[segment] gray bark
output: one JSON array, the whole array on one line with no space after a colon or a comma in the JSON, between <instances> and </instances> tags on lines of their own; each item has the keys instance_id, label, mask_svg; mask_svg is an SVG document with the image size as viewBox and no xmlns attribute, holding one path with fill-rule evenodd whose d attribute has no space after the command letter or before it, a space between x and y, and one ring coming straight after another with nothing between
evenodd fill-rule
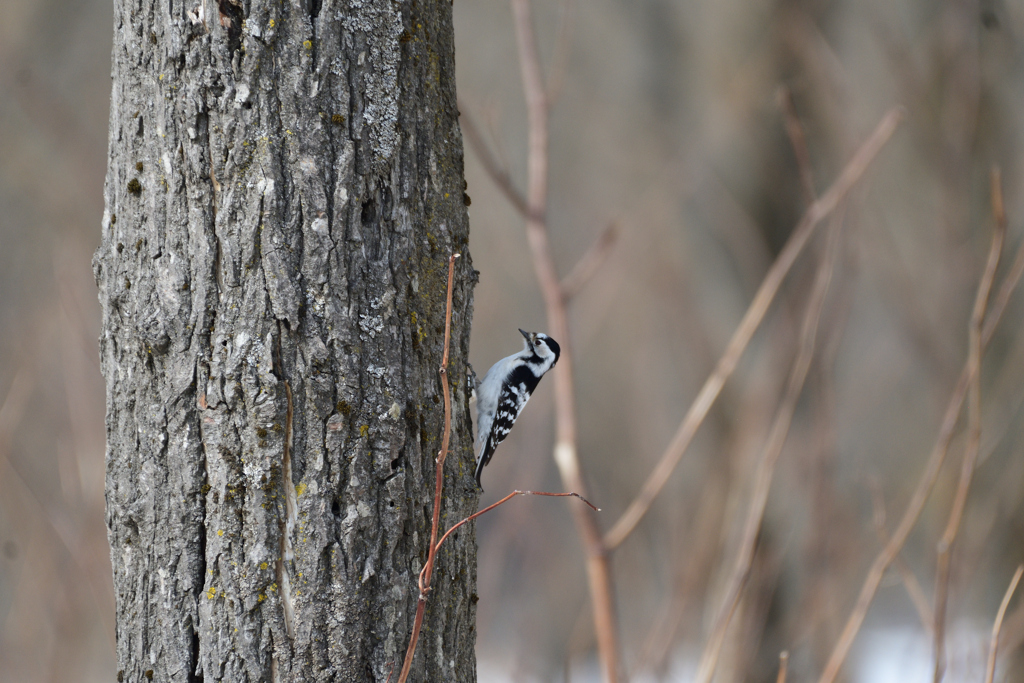
<instances>
[{"instance_id":1,"label":"gray bark","mask_svg":"<svg viewBox=\"0 0 1024 683\"><path fill-rule=\"evenodd\" d=\"M115 0L110 147L101 244L93 261L104 315L100 354L107 388L107 515L116 597L118 681L383 681L400 670L416 606L416 578L428 551L435 458L443 424L438 369L442 350L447 256L461 250L457 266L450 371L453 393L452 450L446 465L444 528L472 512L477 502L466 377L472 286L461 139L456 106L450 2L371 0ZM475 539L470 525L442 548L411 681L475 681Z\"/></svg>"}]
</instances>

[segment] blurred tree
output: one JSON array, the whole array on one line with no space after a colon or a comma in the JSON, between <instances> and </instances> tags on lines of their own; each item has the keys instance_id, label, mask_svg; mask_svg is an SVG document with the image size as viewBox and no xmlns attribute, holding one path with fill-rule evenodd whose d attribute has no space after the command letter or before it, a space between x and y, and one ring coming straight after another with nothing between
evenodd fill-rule
<instances>
[{"instance_id":1,"label":"blurred tree","mask_svg":"<svg viewBox=\"0 0 1024 683\"><path fill-rule=\"evenodd\" d=\"M466 249L468 226L454 80L452 10L448 2L394 5L390 0L277 2L224 0L162 3L116 1L109 148L102 241L93 262L103 311L101 355L107 390L107 524L115 573L118 681L385 681L402 663L417 599L416 576L427 554L435 460L443 423L437 370L442 354L447 256ZM441 552L412 680L475 681L475 538L462 531ZM454 392L453 435L442 518L447 527L476 505L466 371L473 276L471 262L458 260L450 370Z\"/></svg>"}]
</instances>

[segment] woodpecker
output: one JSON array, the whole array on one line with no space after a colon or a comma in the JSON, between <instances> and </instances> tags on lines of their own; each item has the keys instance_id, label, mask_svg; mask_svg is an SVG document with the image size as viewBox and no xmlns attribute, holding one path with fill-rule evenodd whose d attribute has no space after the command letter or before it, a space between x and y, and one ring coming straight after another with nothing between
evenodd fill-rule
<instances>
[{"instance_id":1,"label":"woodpecker","mask_svg":"<svg viewBox=\"0 0 1024 683\"><path fill-rule=\"evenodd\" d=\"M559 344L546 334L529 332L519 329L525 340L523 350L498 361L487 372L477 390L478 431L476 446L476 462L475 479L481 487L481 472L490 460L496 448L507 436L541 379L556 363L560 354Z\"/></svg>"}]
</instances>

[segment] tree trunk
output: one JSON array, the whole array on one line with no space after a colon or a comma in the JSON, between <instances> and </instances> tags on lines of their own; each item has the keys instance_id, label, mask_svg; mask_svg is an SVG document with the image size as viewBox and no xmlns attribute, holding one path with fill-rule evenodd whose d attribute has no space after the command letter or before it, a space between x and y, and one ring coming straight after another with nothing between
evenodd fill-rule
<instances>
[{"instance_id":1,"label":"tree trunk","mask_svg":"<svg viewBox=\"0 0 1024 683\"><path fill-rule=\"evenodd\" d=\"M453 390L453 444L446 468L443 528L471 513L476 504L466 365L474 274L468 257L462 145L457 119L450 2L377 0L186 0L115 0L110 147L101 244L93 261L103 309L101 355L107 390L107 519L114 571L119 681L383 681L400 670L415 610L417 575L428 553L434 473L443 420L438 369L442 354L447 256L461 250L457 264L450 371ZM475 681L475 538L470 527L445 544L441 552L411 681Z\"/></svg>"}]
</instances>

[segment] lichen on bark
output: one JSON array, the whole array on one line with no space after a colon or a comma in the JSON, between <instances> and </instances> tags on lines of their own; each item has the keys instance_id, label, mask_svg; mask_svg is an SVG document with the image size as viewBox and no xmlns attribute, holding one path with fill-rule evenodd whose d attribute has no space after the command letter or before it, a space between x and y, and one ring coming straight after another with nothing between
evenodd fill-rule
<instances>
[{"instance_id":1,"label":"lichen on bark","mask_svg":"<svg viewBox=\"0 0 1024 683\"><path fill-rule=\"evenodd\" d=\"M453 434L442 520L447 527L475 508L466 362L474 275L466 249L469 227L463 202L462 149L456 105L450 3L394 3L389 0L273 2L214 0L163 3L119 0L116 5L109 149L102 242L93 260L104 313L100 356L107 385L107 517L117 599L117 655L122 680L211 681L384 681L401 662L416 604L416 577L428 549L433 468L442 422L437 371L442 351L446 263L449 252L458 251L451 359ZM471 527L444 545L412 680L475 681L475 541Z\"/></svg>"}]
</instances>

